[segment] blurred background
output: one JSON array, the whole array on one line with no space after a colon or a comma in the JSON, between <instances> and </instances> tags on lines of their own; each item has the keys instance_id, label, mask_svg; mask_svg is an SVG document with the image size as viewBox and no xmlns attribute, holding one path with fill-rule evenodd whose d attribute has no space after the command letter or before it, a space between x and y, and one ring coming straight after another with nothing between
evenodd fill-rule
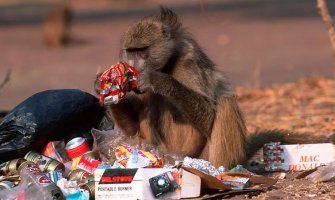
<instances>
[{"instance_id":1,"label":"blurred background","mask_svg":"<svg viewBox=\"0 0 335 200\"><path fill-rule=\"evenodd\" d=\"M184 25L194 37L209 56L226 75L231 83L232 87L259 88L279 83L291 82L309 76L320 76L333 77L334 71L332 53L330 44L325 26L317 11L315 0L94 0L71 0L67 1L37 0L0 0L0 83L6 81L5 87L0 88L0 110L9 110L28 97L37 92L48 89L75 88L93 93L93 82L97 73L102 71L118 61L119 40L122 33L128 26L140 18L149 15L158 10L160 4L169 7L179 15ZM335 1L327 1L331 14L335 14Z\"/></svg>"}]
</instances>

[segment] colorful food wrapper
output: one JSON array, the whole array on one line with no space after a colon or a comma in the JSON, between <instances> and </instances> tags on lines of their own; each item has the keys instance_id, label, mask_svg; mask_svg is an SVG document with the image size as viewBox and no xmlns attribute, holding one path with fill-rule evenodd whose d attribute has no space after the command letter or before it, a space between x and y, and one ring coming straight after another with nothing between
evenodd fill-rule
<instances>
[{"instance_id":1,"label":"colorful food wrapper","mask_svg":"<svg viewBox=\"0 0 335 200\"><path fill-rule=\"evenodd\" d=\"M98 80L100 85L100 105L103 106L113 104L117 104L125 98L126 93L132 90L136 89L137 83L137 77L139 72L136 69L125 62L121 62L111 66L109 69L102 73Z\"/></svg>"},{"instance_id":2,"label":"colorful food wrapper","mask_svg":"<svg viewBox=\"0 0 335 200\"><path fill-rule=\"evenodd\" d=\"M163 166L163 161L157 155L150 152L145 151L141 150L133 149L130 146L126 145L119 145L114 151L117 159L121 165L125 166L123 167L131 166L132 168L135 167L139 168L140 167L152 167L154 168L159 167L159 168ZM133 152L136 154L136 159L134 159Z\"/></svg>"}]
</instances>

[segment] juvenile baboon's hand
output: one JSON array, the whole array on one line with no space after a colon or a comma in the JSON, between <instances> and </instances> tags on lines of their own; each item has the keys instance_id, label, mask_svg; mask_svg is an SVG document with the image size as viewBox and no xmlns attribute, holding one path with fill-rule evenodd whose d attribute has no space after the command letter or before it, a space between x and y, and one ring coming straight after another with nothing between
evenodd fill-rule
<instances>
[{"instance_id":1,"label":"juvenile baboon's hand","mask_svg":"<svg viewBox=\"0 0 335 200\"><path fill-rule=\"evenodd\" d=\"M142 92L150 92L154 91L154 88L151 80L152 78L152 73L147 70L143 70L145 71L140 72L138 76L137 85L137 89L141 91Z\"/></svg>"}]
</instances>

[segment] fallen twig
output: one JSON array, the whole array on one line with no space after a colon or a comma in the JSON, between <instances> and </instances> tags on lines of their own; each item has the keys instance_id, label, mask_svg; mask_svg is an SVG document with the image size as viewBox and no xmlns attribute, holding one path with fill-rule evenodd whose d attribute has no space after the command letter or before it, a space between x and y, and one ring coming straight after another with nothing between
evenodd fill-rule
<instances>
[{"instance_id":1,"label":"fallen twig","mask_svg":"<svg viewBox=\"0 0 335 200\"><path fill-rule=\"evenodd\" d=\"M3 81L0 83L0 91L9 83L11 74L11 70L8 70Z\"/></svg>"}]
</instances>

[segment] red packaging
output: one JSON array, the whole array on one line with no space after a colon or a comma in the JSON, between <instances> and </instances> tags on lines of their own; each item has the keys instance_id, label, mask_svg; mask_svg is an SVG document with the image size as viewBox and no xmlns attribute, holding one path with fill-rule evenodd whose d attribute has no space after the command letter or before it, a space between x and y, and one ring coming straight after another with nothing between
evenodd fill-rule
<instances>
[{"instance_id":1,"label":"red packaging","mask_svg":"<svg viewBox=\"0 0 335 200\"><path fill-rule=\"evenodd\" d=\"M121 62L111 66L108 70L104 71L98 80L100 84L100 102L101 106L112 104L116 104L125 98L126 93L132 90L136 89L137 81L137 77L139 73L137 70L125 62Z\"/></svg>"},{"instance_id":2,"label":"red packaging","mask_svg":"<svg viewBox=\"0 0 335 200\"><path fill-rule=\"evenodd\" d=\"M65 152L65 145L63 141L52 141L47 144L42 152L42 155L55 159L62 163L65 163L69 161L69 159L67 155L67 152Z\"/></svg>"},{"instance_id":3,"label":"red packaging","mask_svg":"<svg viewBox=\"0 0 335 200\"><path fill-rule=\"evenodd\" d=\"M76 137L69 141L66 145L66 150L70 159L72 159L80 156L89 151L90 151L89 145L88 144L85 138L80 137Z\"/></svg>"},{"instance_id":4,"label":"red packaging","mask_svg":"<svg viewBox=\"0 0 335 200\"><path fill-rule=\"evenodd\" d=\"M84 157L83 155L79 161L77 166L78 168L86 171L91 174L93 174L95 170L99 167L100 164L102 164L102 162L98 160L93 159L88 157Z\"/></svg>"}]
</instances>

